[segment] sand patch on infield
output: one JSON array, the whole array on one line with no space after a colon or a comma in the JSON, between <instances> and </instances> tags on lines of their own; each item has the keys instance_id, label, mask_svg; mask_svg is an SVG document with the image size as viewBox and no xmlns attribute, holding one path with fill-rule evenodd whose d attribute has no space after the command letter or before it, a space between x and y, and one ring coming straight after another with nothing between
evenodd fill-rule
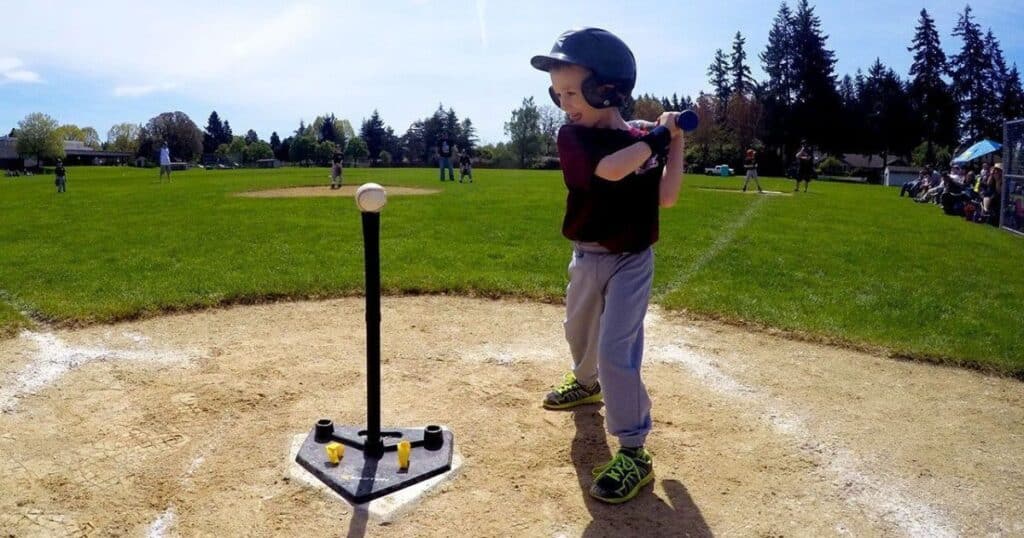
<instances>
[{"instance_id":1,"label":"sand patch on infield","mask_svg":"<svg viewBox=\"0 0 1024 538\"><path fill-rule=\"evenodd\" d=\"M122 353L80 363L20 394L14 407L0 415L0 503L0 530L15 535L310 535L431 536L566 536L1024 534L1024 383L803 342L652 310L647 319L644 376L653 400L654 431L647 444L655 456L657 482L632 503L614 508L589 500L590 468L606 461L616 444L603 432L603 408L592 406L571 413L540 410L540 396L565 373L568 361L561 325L564 308L546 304L445 297L383 298L383 424L443 423L452 428L465 463L461 475L396 522L383 527L287 477L283 460L292 437L323 415L343 424L365 423L363 305L360 298L236 307L53 333L64 349L187 350L188 362L159 362ZM42 349L37 338L0 339L0 390L9 390Z\"/></svg>"},{"instance_id":2,"label":"sand patch on infield","mask_svg":"<svg viewBox=\"0 0 1024 538\"><path fill-rule=\"evenodd\" d=\"M309 197L353 197L359 185L344 185L339 189L331 189L326 185L321 186L306 186L270 189L237 193L234 196L258 198L286 198ZM396 186L385 186L388 196L414 196L438 194L441 190Z\"/></svg>"}]
</instances>

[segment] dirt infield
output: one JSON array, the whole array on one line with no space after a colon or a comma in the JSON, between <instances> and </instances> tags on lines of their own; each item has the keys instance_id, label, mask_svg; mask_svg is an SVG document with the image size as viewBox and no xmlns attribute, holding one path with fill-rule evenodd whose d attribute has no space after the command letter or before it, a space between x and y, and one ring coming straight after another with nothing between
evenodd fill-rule
<instances>
[{"instance_id":1,"label":"dirt infield","mask_svg":"<svg viewBox=\"0 0 1024 538\"><path fill-rule=\"evenodd\" d=\"M304 186L241 192L235 196L259 198L284 198L307 197L353 197L359 185L343 185L338 189L331 189L326 185L321 186ZM386 186L388 196L412 196L438 194L440 190L415 188L413 187Z\"/></svg>"},{"instance_id":2,"label":"dirt infield","mask_svg":"<svg viewBox=\"0 0 1024 538\"><path fill-rule=\"evenodd\" d=\"M344 425L365 423L363 305L359 298L237 307L71 331L27 332L0 345L0 535L303 536L328 534L356 536L547 536L1010 535L1024 532L1024 383L961 370L893 360L650 311L648 318L645 375L653 400L655 428L648 445L654 454L657 481L635 501L620 507L603 506L587 497L591 468L606 461L615 445L604 435L600 406L567 413L541 410L540 397L565 372L567 348L561 333L561 306L445 297L409 297L383 299L383 424L395 426L440 422L451 426L466 463L460 476L402 520L386 526L366 521L336 502L284 478L289 439L325 415Z\"/></svg>"}]
</instances>

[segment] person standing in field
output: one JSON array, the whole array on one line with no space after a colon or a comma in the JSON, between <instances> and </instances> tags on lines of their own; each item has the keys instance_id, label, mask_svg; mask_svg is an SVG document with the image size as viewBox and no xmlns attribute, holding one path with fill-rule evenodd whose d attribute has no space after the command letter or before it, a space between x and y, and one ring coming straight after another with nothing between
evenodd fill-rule
<instances>
[{"instance_id":1,"label":"person standing in field","mask_svg":"<svg viewBox=\"0 0 1024 538\"><path fill-rule=\"evenodd\" d=\"M439 166L440 180L445 182L445 168L448 172L449 179L454 182L454 171L452 163L453 147L449 141L447 133L443 133L438 142L436 150L439 161Z\"/></svg>"},{"instance_id":2,"label":"person standing in field","mask_svg":"<svg viewBox=\"0 0 1024 538\"><path fill-rule=\"evenodd\" d=\"M750 180L753 179L758 189L758 192L763 194L764 192L760 185L758 177L758 166L756 158L756 151L751 148L746 151L745 158L746 177L742 191L746 192Z\"/></svg>"},{"instance_id":3,"label":"person standing in field","mask_svg":"<svg viewBox=\"0 0 1024 538\"><path fill-rule=\"evenodd\" d=\"M331 181L330 188L333 190L342 188L342 175L343 171L341 154L335 154L333 157L333 161L331 175Z\"/></svg>"},{"instance_id":4,"label":"person standing in field","mask_svg":"<svg viewBox=\"0 0 1024 538\"><path fill-rule=\"evenodd\" d=\"M796 186L793 192L798 192L801 181L805 182L805 187L804 192L807 192L813 173L814 162L812 153L806 145L802 145L800 150L796 156L798 163L798 168L796 182Z\"/></svg>"},{"instance_id":5,"label":"person standing in field","mask_svg":"<svg viewBox=\"0 0 1024 538\"><path fill-rule=\"evenodd\" d=\"M460 177L459 181L461 184L468 175L468 182L473 183L471 158L469 154L468 150L463 150L460 154L459 160L460 166Z\"/></svg>"},{"instance_id":6,"label":"person standing in field","mask_svg":"<svg viewBox=\"0 0 1024 538\"><path fill-rule=\"evenodd\" d=\"M572 253L566 297L566 318L563 325L572 358L572 370L543 400L543 408L557 410L604 402L606 431L618 439L620 447L612 460L594 469L590 495L611 505L629 501L654 479L652 454L643 446L652 426L651 401L641 375L644 346L644 320L649 302L654 269L653 245L659 238L659 208L676 204L683 179L685 147L675 111L662 114L656 126L647 132L627 124L617 108L630 96L636 81L636 60L627 45L612 33L595 27L563 32L549 54L532 57L531 66L550 74L549 95L569 119L558 131L557 146L567 192L562 234L572 243Z\"/></svg>"},{"instance_id":7,"label":"person standing in field","mask_svg":"<svg viewBox=\"0 0 1024 538\"><path fill-rule=\"evenodd\" d=\"M65 168L61 159L57 159L56 163L55 172L55 183L58 193L62 193L66 192L66 172Z\"/></svg>"},{"instance_id":8,"label":"person standing in field","mask_svg":"<svg viewBox=\"0 0 1024 538\"><path fill-rule=\"evenodd\" d=\"M159 155L160 169L160 181L162 182L165 173L169 183L171 179L171 161L169 149L167 143L163 142Z\"/></svg>"}]
</instances>

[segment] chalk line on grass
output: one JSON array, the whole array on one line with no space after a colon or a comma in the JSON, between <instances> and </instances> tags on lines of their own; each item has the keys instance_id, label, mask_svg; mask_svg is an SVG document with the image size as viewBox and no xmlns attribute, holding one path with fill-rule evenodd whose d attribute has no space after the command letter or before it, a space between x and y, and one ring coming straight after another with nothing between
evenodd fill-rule
<instances>
[{"instance_id":1,"label":"chalk line on grass","mask_svg":"<svg viewBox=\"0 0 1024 538\"><path fill-rule=\"evenodd\" d=\"M736 234L750 222L766 201L767 197L762 196L755 199L740 216L726 227L710 247L706 250L664 288L663 292L659 294L659 299L671 294L683 286L698 272L730 244L735 238Z\"/></svg>"},{"instance_id":2,"label":"chalk line on grass","mask_svg":"<svg viewBox=\"0 0 1024 538\"><path fill-rule=\"evenodd\" d=\"M823 462L826 468L834 477L834 483L845 500L860 506L910 536L949 537L957 536L956 525L943 510L918 499L911 492L911 487L897 480L872 474L869 466L851 450L838 444L819 440L808 430L806 418L790 410L784 401L767 394L763 391L734 379L717 367L711 359L680 345L670 344L651 347L648 352L652 360L681 365L709 388L724 396L750 404L759 409L759 417L780 433L795 438L801 451Z\"/></svg>"},{"instance_id":3,"label":"chalk line on grass","mask_svg":"<svg viewBox=\"0 0 1024 538\"><path fill-rule=\"evenodd\" d=\"M30 331L22 331L19 337L37 349L27 364L0 387L0 412L9 412L15 408L20 398L37 392L54 383L65 374L90 362L105 360L116 360L165 364L186 363L192 359L193 354L177 350L151 348L143 345L147 341L134 334L125 335L136 343L135 349L116 349L103 346L78 346L67 343L54 333L45 333Z\"/></svg>"}]
</instances>

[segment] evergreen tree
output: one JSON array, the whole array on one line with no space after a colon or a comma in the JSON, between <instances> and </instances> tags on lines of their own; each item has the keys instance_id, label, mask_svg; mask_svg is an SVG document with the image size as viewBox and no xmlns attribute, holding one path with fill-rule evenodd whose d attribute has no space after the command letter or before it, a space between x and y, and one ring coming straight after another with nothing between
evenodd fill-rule
<instances>
[{"instance_id":1,"label":"evergreen tree","mask_svg":"<svg viewBox=\"0 0 1024 538\"><path fill-rule=\"evenodd\" d=\"M1001 117L1008 121L1018 119L1024 119L1024 91L1017 65L1013 64L1004 83Z\"/></svg>"},{"instance_id":2,"label":"evergreen tree","mask_svg":"<svg viewBox=\"0 0 1024 538\"><path fill-rule=\"evenodd\" d=\"M337 121L333 113L328 115L323 116L319 129L318 136L319 142L328 141L333 143L340 147L344 146L344 139L340 137L337 128Z\"/></svg>"},{"instance_id":3,"label":"evergreen tree","mask_svg":"<svg viewBox=\"0 0 1024 538\"><path fill-rule=\"evenodd\" d=\"M221 133L221 137L218 141L222 144L230 144L234 138L232 130L228 121L224 119L223 125L223 129Z\"/></svg>"},{"instance_id":4,"label":"evergreen tree","mask_svg":"<svg viewBox=\"0 0 1024 538\"><path fill-rule=\"evenodd\" d=\"M278 134L274 131L271 135L269 142L272 150L276 153L279 149L281 145L281 141Z\"/></svg>"},{"instance_id":5,"label":"evergreen tree","mask_svg":"<svg viewBox=\"0 0 1024 538\"><path fill-rule=\"evenodd\" d=\"M949 86L941 77L948 69L947 57L941 47L939 35L934 22L926 10L922 8L912 45L907 51L913 52L913 61L909 73L911 78L909 92L909 97L921 129L921 135L926 145L926 162L934 162L936 146L956 146L956 104Z\"/></svg>"},{"instance_id":6,"label":"evergreen tree","mask_svg":"<svg viewBox=\"0 0 1024 538\"><path fill-rule=\"evenodd\" d=\"M793 98L793 68L792 64L793 58L792 46L793 38L793 15L787 4L783 0L773 21L765 51L759 55L766 75L766 97L771 100L785 107L791 105Z\"/></svg>"},{"instance_id":7,"label":"evergreen tree","mask_svg":"<svg viewBox=\"0 0 1024 538\"><path fill-rule=\"evenodd\" d=\"M287 161L290 159L291 147L294 137L288 137L281 141L279 146L273 150L275 158L282 161Z\"/></svg>"},{"instance_id":8,"label":"evergreen tree","mask_svg":"<svg viewBox=\"0 0 1024 538\"><path fill-rule=\"evenodd\" d=\"M369 119L363 121L360 130L359 136L366 145L371 162L377 160L381 151L385 149L386 136L386 132L384 123L380 117L378 110L375 109Z\"/></svg>"},{"instance_id":9,"label":"evergreen tree","mask_svg":"<svg viewBox=\"0 0 1024 538\"><path fill-rule=\"evenodd\" d=\"M300 123L294 134L296 138L304 136L307 134L307 129L304 120L300 119Z\"/></svg>"},{"instance_id":10,"label":"evergreen tree","mask_svg":"<svg viewBox=\"0 0 1024 538\"><path fill-rule=\"evenodd\" d=\"M714 95L723 102L727 100L732 91L730 83L729 67L729 63L725 54L721 49L717 49L712 63L708 68L707 74L709 78L709 82L714 89Z\"/></svg>"},{"instance_id":11,"label":"evergreen tree","mask_svg":"<svg viewBox=\"0 0 1024 538\"><path fill-rule=\"evenodd\" d=\"M960 113L959 123L960 127L959 131L962 142L974 141L986 135L991 123L987 116L993 96L985 78L991 70L991 63L979 25L974 21L969 4L960 16L952 35L961 38L963 44L960 52L950 59L950 74L953 81L952 88Z\"/></svg>"},{"instance_id":12,"label":"evergreen tree","mask_svg":"<svg viewBox=\"0 0 1024 538\"><path fill-rule=\"evenodd\" d=\"M820 20L807 0L799 0L793 19L792 48L792 73L796 99L792 114L796 132L812 144L820 145L826 149L836 149L837 130L824 119L837 117L839 113L839 100L834 73L835 55L833 51L826 48L827 35L823 34Z\"/></svg>"},{"instance_id":13,"label":"evergreen tree","mask_svg":"<svg viewBox=\"0 0 1024 538\"><path fill-rule=\"evenodd\" d=\"M839 85L838 90L841 102L841 114L838 122L843 125L838 142L842 151L859 153L867 151L864 142L866 137L864 133L865 123L865 115L862 109L857 87L853 77L847 74L843 78Z\"/></svg>"},{"instance_id":14,"label":"evergreen tree","mask_svg":"<svg viewBox=\"0 0 1024 538\"><path fill-rule=\"evenodd\" d=\"M475 148L478 141L476 134L475 128L470 118L467 117L462 120L459 126L459 136L456 140L456 145L459 147L460 151L467 151L472 152Z\"/></svg>"},{"instance_id":15,"label":"evergreen tree","mask_svg":"<svg viewBox=\"0 0 1024 538\"><path fill-rule=\"evenodd\" d=\"M870 154L878 154L882 156L882 162L886 164L889 154L909 155L916 142L916 128L912 109L904 85L896 73L882 64L880 59L876 59L862 85L862 90L859 98L862 114L862 121L865 125L865 137L860 146Z\"/></svg>"},{"instance_id":16,"label":"evergreen tree","mask_svg":"<svg viewBox=\"0 0 1024 538\"><path fill-rule=\"evenodd\" d=\"M204 131L203 138L203 153L214 153L217 147L222 143L223 137L224 127L217 112L213 111L209 116L208 123Z\"/></svg>"},{"instance_id":17,"label":"evergreen tree","mask_svg":"<svg viewBox=\"0 0 1024 538\"><path fill-rule=\"evenodd\" d=\"M253 129L249 129L246 134L244 138L246 144L249 145L259 141L258 135Z\"/></svg>"},{"instance_id":18,"label":"evergreen tree","mask_svg":"<svg viewBox=\"0 0 1024 538\"><path fill-rule=\"evenodd\" d=\"M795 152L796 136L793 131L791 112L794 99L793 80L793 15L787 3L783 0L773 21L765 50L759 55L763 69L767 77L763 87L764 115L762 123L763 130L761 138L768 145L775 149L775 158L784 165L790 161ZM784 172L783 168L775 173Z\"/></svg>"},{"instance_id":19,"label":"evergreen tree","mask_svg":"<svg viewBox=\"0 0 1024 538\"><path fill-rule=\"evenodd\" d=\"M392 163L401 163L406 155L400 139L395 133L392 127L389 126L385 128L384 146L386 150L391 157Z\"/></svg>"},{"instance_id":20,"label":"evergreen tree","mask_svg":"<svg viewBox=\"0 0 1024 538\"><path fill-rule=\"evenodd\" d=\"M444 119L444 128L448 135L450 141L457 146L461 147L458 141L463 138L461 131L461 124L455 112L452 108L449 108L445 114Z\"/></svg>"},{"instance_id":21,"label":"evergreen tree","mask_svg":"<svg viewBox=\"0 0 1024 538\"><path fill-rule=\"evenodd\" d=\"M732 52L730 56L731 88L731 92L738 94L745 95L753 89L754 84L750 69L746 62L746 53L744 49L745 41L740 32L737 32L733 44Z\"/></svg>"},{"instance_id":22,"label":"evergreen tree","mask_svg":"<svg viewBox=\"0 0 1024 538\"><path fill-rule=\"evenodd\" d=\"M990 60L989 68L985 78L992 100L988 103L986 116L989 120L985 136L989 138L1000 139L1003 133L1006 83L1009 76L1009 70L1000 45L993 32L989 29L985 37L985 45L986 53Z\"/></svg>"}]
</instances>

